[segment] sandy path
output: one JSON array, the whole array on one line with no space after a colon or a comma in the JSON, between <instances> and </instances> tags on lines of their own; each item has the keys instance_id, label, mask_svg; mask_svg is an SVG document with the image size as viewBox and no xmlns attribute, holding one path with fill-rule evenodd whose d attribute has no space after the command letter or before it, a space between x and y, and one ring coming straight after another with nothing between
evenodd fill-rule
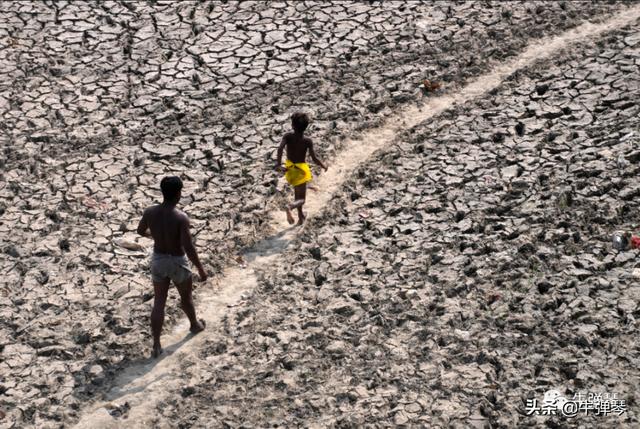
<instances>
[{"instance_id":1,"label":"sandy path","mask_svg":"<svg viewBox=\"0 0 640 429\"><path fill-rule=\"evenodd\" d=\"M309 216L318 214L355 167L365 162L375 152L388 146L399 133L439 114L453 105L471 100L497 87L511 74L540 60L547 58L577 42L598 37L604 33L625 26L640 18L640 5L626 9L601 24L586 23L561 35L534 43L513 61L494 65L492 72L479 77L455 93L432 98L422 106L404 109L387 120L383 126L370 131L357 140L348 142L328 171L318 177L315 184L319 191L312 192L306 209ZM164 358L158 361L146 360L125 370L116 380L115 385L106 395L106 402L93 403L87 407L77 427L118 427L118 422L110 416L106 407L111 402L129 403L127 427L147 427L155 414L156 405L166 397L167 393L186 383L180 376L180 369L189 356L193 355L208 337L207 331L195 337L185 336L188 331L187 321L185 319L162 337L165 348ZM267 267L294 239L299 229L290 227L285 221L283 213L273 213L272 228L281 232L264 240L243 254L245 262L244 266L228 268L216 287L206 290L200 289L197 306L199 314L212 326L218 322L224 313L226 307L235 305L241 300L244 293L252 289L257 283L256 270ZM190 359L190 364L197 365L197 361Z\"/></svg>"}]
</instances>

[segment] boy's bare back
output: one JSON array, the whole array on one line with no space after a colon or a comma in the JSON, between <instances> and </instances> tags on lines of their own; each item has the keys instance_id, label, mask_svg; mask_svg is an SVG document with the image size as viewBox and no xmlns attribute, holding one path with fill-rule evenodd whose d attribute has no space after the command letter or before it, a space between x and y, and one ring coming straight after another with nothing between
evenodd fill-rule
<instances>
[{"instance_id":1,"label":"boy's bare back","mask_svg":"<svg viewBox=\"0 0 640 429\"><path fill-rule=\"evenodd\" d=\"M294 163L301 163L306 162L306 157L307 151L312 145L311 139L302 135L290 132L283 135L283 140L286 146L287 159Z\"/></svg>"}]
</instances>

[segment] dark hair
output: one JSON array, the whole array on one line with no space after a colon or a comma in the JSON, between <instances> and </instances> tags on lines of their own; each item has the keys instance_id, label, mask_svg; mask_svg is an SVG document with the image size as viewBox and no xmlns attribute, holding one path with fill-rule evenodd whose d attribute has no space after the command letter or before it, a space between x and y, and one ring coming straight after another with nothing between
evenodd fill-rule
<instances>
[{"instance_id":1,"label":"dark hair","mask_svg":"<svg viewBox=\"0 0 640 429\"><path fill-rule=\"evenodd\" d=\"M291 116L292 126L295 131L300 132L304 132L309 124L310 121L308 115L305 113L300 112L296 112Z\"/></svg>"},{"instance_id":2,"label":"dark hair","mask_svg":"<svg viewBox=\"0 0 640 429\"><path fill-rule=\"evenodd\" d=\"M165 200L170 201L175 200L178 196L183 187L182 181L179 177L175 176L169 176L162 179L160 185L163 196Z\"/></svg>"}]
</instances>

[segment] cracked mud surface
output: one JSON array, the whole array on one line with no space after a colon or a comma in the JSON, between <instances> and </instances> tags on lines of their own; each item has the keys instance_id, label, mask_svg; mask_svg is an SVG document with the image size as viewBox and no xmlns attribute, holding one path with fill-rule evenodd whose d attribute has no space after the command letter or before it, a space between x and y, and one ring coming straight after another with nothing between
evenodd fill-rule
<instances>
[{"instance_id":1,"label":"cracked mud surface","mask_svg":"<svg viewBox=\"0 0 640 429\"><path fill-rule=\"evenodd\" d=\"M100 391L117 369L148 354L150 298L145 242L137 249L133 232L142 209L158 198L157 183L165 173L181 174L187 185L184 205L192 220L203 261L216 274L238 250L265 235L266 212L280 197L281 189L271 168L274 149L293 109L306 108L315 119L311 132L322 156L331 158L346 135L371 127L400 104L422 99L422 79L442 81L447 91L525 46L531 38L561 31L589 18L598 20L621 4L563 3L430 5L408 2L321 5L316 3L157 2L143 3L7 3L0 14L0 111L2 115L0 197L2 300L0 304L0 409L7 414L0 427L55 426L76 419L80 404ZM467 370L472 380L491 373L494 396L485 404L487 419L514 423L506 396L521 398L536 380L514 371L527 367L499 354L502 341L513 340L542 378L556 385L558 373L594 367L578 352L567 365L541 359L525 334L550 332L540 346L549 346L566 331L554 332L554 316L585 329L583 346L598 355L611 343L626 351L628 330L619 320L634 312L632 290L621 285L635 254L610 255L607 239L610 227L628 228L637 221L632 199L638 195L632 143L615 143L630 130L637 129L637 34L626 32L604 42L609 51L591 48L587 57L561 61L554 76L530 70L479 106L466 106L414 131L387 162L365 167L342 198L348 202L344 212L335 207L309 229L323 249L323 264L304 257L291 278L282 270L266 274L255 304L248 302L229 318L233 335L214 345L230 368L216 369L216 378L194 388L196 405L214 388L222 409L204 415L216 422L241 422L235 414L241 403L232 393L242 371L249 370L262 382L243 394L243 401L259 401L261 391L275 383L273 422L286 410L298 424L330 411L339 419L410 422L428 409L410 393L427 380L428 391L451 394L443 403L428 400L434 425L475 417L480 399L447 389ZM348 392L365 384L366 356L380 362L379 389L367 402ZM272 353L280 359L291 354L300 370L292 380L275 380L269 344L280 344ZM268 334L283 323L300 332L285 353L281 337ZM406 398L394 390L393 374L416 374L406 384ZM609 163L620 152L630 156L622 174ZM310 389L288 405L281 402L288 389ZM527 281L537 289L542 280L550 285L545 295L528 294ZM549 325L532 324L533 314L549 317ZM611 367L629 371L633 366L621 360ZM517 122L523 123L524 135L513 139ZM423 368L415 368L416 353L424 353ZM468 345L467 334L486 342ZM179 423L170 406L165 417ZM246 355L257 359L240 367Z\"/></svg>"},{"instance_id":2,"label":"cracked mud surface","mask_svg":"<svg viewBox=\"0 0 640 429\"><path fill-rule=\"evenodd\" d=\"M640 132L640 39L636 24L517 74L489 96L454 109L407 132L388 153L360 169L320 219L316 219L301 238L298 250L284 255L282 263L265 272L254 295L242 306L229 314L217 340L211 340L184 373L185 386L157 408L158 420L201 426L214 422L218 425L352 427L393 424L438 427L532 427L548 423L554 427L599 426L634 427L638 425L638 373L637 320L640 313L636 271L638 251L618 252L611 249L610 235L615 229L632 230L640 225L637 206L640 145L628 134ZM552 387L570 396L576 391L616 392L627 401L628 412L621 417L582 416L574 419L524 416L526 398L539 398Z\"/></svg>"}]
</instances>

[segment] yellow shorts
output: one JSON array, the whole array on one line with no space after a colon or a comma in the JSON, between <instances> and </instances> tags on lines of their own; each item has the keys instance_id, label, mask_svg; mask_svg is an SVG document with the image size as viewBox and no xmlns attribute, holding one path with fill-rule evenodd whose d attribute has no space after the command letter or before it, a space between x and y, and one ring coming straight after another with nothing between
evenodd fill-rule
<instances>
[{"instance_id":1,"label":"yellow shorts","mask_svg":"<svg viewBox=\"0 0 640 429\"><path fill-rule=\"evenodd\" d=\"M294 187L308 182L312 180L312 176L310 168L307 163L294 163L287 159L285 162L286 173L285 171L285 178L290 185L294 186Z\"/></svg>"}]
</instances>

